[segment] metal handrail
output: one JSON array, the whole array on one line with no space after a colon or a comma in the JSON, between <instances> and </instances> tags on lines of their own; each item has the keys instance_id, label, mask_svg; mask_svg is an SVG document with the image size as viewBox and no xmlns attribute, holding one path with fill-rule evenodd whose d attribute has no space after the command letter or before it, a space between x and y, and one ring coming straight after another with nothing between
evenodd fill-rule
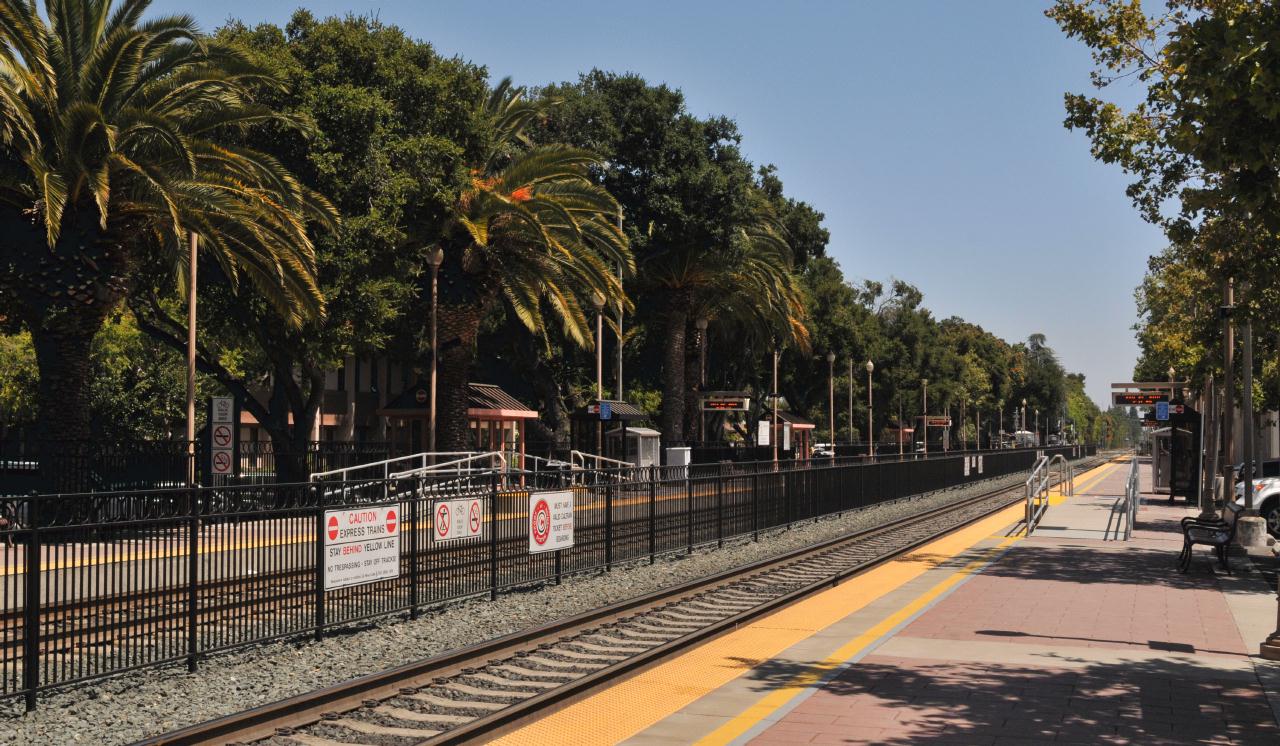
<instances>
[{"instance_id":1,"label":"metal handrail","mask_svg":"<svg viewBox=\"0 0 1280 746\"><path fill-rule=\"evenodd\" d=\"M1025 491L1026 507L1025 511L1026 535L1030 535L1045 511L1049 503L1049 490L1053 484L1054 466L1058 466L1058 484L1063 494L1069 496L1074 495L1074 469L1068 460L1061 454L1056 454L1052 457L1040 456L1025 483Z\"/></svg>"},{"instance_id":2,"label":"metal handrail","mask_svg":"<svg viewBox=\"0 0 1280 746\"><path fill-rule=\"evenodd\" d=\"M492 452L472 453L464 457L434 464L425 464L412 469L389 474L388 478L393 480L409 477L439 473L452 473L460 476L464 474L506 472L507 462L504 452L494 451ZM488 469L478 469L469 465L481 461L488 461Z\"/></svg>"},{"instance_id":3,"label":"metal handrail","mask_svg":"<svg viewBox=\"0 0 1280 746\"><path fill-rule=\"evenodd\" d=\"M392 464L397 464L416 461L425 466L439 456L460 456L475 455L476 451L462 451L458 452L424 452L331 470L313 473L311 477L311 481L318 481L339 474L341 481L348 481L350 473L373 468L382 467L381 479L386 479L390 477L390 468Z\"/></svg>"},{"instance_id":4,"label":"metal handrail","mask_svg":"<svg viewBox=\"0 0 1280 746\"><path fill-rule=\"evenodd\" d=\"M587 459L594 459L596 469L602 468L601 463L613 464L619 467L626 467L633 468L637 465L635 463L584 452L576 450L571 450L570 455L571 464L574 468L585 469Z\"/></svg>"}]
</instances>

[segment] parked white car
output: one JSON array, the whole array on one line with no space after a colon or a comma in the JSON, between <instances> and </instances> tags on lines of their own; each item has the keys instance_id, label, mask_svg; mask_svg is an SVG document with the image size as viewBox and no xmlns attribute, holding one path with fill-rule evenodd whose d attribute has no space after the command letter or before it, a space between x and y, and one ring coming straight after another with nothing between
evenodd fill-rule
<instances>
[{"instance_id":1,"label":"parked white car","mask_svg":"<svg viewBox=\"0 0 1280 746\"><path fill-rule=\"evenodd\" d=\"M1280 477L1264 477L1255 479L1253 483L1254 493L1252 503L1266 521L1268 531L1273 536L1280 538ZM1242 481L1236 485L1235 503L1242 506L1245 504L1244 497L1244 485Z\"/></svg>"}]
</instances>

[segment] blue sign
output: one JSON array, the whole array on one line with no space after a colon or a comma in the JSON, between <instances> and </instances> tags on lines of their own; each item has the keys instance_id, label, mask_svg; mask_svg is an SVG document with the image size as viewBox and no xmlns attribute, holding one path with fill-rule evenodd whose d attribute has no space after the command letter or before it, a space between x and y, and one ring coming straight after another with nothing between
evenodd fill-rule
<instances>
[{"instance_id":1,"label":"blue sign","mask_svg":"<svg viewBox=\"0 0 1280 746\"><path fill-rule=\"evenodd\" d=\"M1168 401L1161 401L1156 403L1156 419L1162 421L1169 420L1170 407Z\"/></svg>"},{"instance_id":2,"label":"blue sign","mask_svg":"<svg viewBox=\"0 0 1280 746\"><path fill-rule=\"evenodd\" d=\"M599 416L601 420L611 420L611 403L603 401L599 405Z\"/></svg>"}]
</instances>

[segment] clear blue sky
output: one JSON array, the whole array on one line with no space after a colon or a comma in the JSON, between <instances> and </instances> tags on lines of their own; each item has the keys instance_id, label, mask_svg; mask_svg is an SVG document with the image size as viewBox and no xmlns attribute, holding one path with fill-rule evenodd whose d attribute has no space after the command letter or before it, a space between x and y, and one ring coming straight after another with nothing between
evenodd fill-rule
<instances>
[{"instance_id":1,"label":"clear blue sky","mask_svg":"<svg viewBox=\"0 0 1280 746\"><path fill-rule=\"evenodd\" d=\"M1124 194L1125 174L1091 160L1085 136L1063 129L1062 93L1087 89L1090 60L1084 46L1067 40L1042 13L1045 4L1026 0L786 3L773 1L515 2L316 0L304 5L318 15L369 12L442 50L487 66L493 79L509 74L523 85L569 80L591 67L630 72L680 88L696 114L723 114L736 118L752 161L777 164L789 193L823 210L831 236L830 250L851 280L901 278L919 286L937 317L962 316L1013 342L1042 331L1070 370L1086 373L1090 396L1104 404L1110 381L1129 380L1135 358L1133 290L1143 275L1146 258L1162 246L1160 233L1140 220ZM191 12L209 30L234 17L250 23L287 21L295 2L156 0L154 10Z\"/></svg>"}]
</instances>

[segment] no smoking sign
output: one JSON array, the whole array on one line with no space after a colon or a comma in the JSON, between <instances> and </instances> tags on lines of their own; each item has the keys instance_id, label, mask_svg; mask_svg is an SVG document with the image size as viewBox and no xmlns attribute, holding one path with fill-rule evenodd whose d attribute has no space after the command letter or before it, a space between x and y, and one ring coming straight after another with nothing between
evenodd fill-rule
<instances>
[{"instance_id":1,"label":"no smoking sign","mask_svg":"<svg viewBox=\"0 0 1280 746\"><path fill-rule=\"evenodd\" d=\"M470 499L444 500L435 502L433 508L432 535L435 542L445 542L480 537L483 532L483 513L482 498L468 498Z\"/></svg>"}]
</instances>

